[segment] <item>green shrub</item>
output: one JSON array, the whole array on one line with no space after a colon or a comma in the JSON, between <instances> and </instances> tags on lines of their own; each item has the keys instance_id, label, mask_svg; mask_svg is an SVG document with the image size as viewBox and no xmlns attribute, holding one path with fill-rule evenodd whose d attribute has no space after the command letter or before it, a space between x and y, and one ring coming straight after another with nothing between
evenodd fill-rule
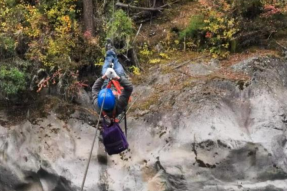
<instances>
[{"instance_id":1,"label":"green shrub","mask_svg":"<svg viewBox=\"0 0 287 191\"><path fill-rule=\"evenodd\" d=\"M0 52L1 51L9 55L7 51L10 50L10 52L19 46L24 46L24 49L19 56L24 57L31 62L34 62L36 67L52 67L69 68L79 64L70 58L74 55L74 48L79 42L81 35L80 25L75 19L75 15L78 11L75 0L63 0L59 1L53 0L49 1L49 4L44 4L47 0L44 1L35 5L31 5L28 1L10 0L0 1ZM3 41L1 37L6 37ZM6 48L8 43L9 49ZM11 36L11 40L7 38ZM3 49L2 43L5 45Z\"/></svg>"},{"instance_id":2,"label":"green shrub","mask_svg":"<svg viewBox=\"0 0 287 191\"><path fill-rule=\"evenodd\" d=\"M10 37L5 36L0 34L0 55L2 55L1 58L9 58L15 56L15 40Z\"/></svg>"},{"instance_id":3,"label":"green shrub","mask_svg":"<svg viewBox=\"0 0 287 191\"><path fill-rule=\"evenodd\" d=\"M4 93L3 94L8 96L15 95L26 88L26 77L25 73L21 72L18 68L13 67L8 69L7 67L3 66L0 69L0 92Z\"/></svg>"},{"instance_id":4,"label":"green shrub","mask_svg":"<svg viewBox=\"0 0 287 191\"><path fill-rule=\"evenodd\" d=\"M236 22L234 18L232 18L224 16L217 12L214 11L209 13L208 17L209 18L204 21L208 24L202 29L205 33L205 45L210 48L209 49L210 52L214 58L221 57L219 58L224 58L228 56L229 54L230 48L233 41L236 33L239 31L238 27L238 23Z\"/></svg>"},{"instance_id":5,"label":"green shrub","mask_svg":"<svg viewBox=\"0 0 287 191\"><path fill-rule=\"evenodd\" d=\"M224 13L225 12L231 12L231 5L224 1L220 3L218 1L218 6L213 7L208 4L201 4L201 11L202 15L197 15L192 17L188 26L180 35L180 38L186 37L188 42L191 40L195 45L208 50L214 58L224 58L228 56L231 45L236 33L239 31L238 24L235 19L231 16Z\"/></svg>"},{"instance_id":6,"label":"green shrub","mask_svg":"<svg viewBox=\"0 0 287 191\"><path fill-rule=\"evenodd\" d=\"M134 33L133 23L130 17L128 17L124 11L120 9L114 13L114 17L111 21L107 23L107 37L113 39L115 44L121 44L121 48L130 44L131 36L135 34Z\"/></svg>"},{"instance_id":7,"label":"green shrub","mask_svg":"<svg viewBox=\"0 0 287 191\"><path fill-rule=\"evenodd\" d=\"M185 37L189 37L194 38L197 34L199 31L200 30L205 26L204 20L204 16L202 15L194 15L196 16L192 16L190 20L189 24L186 29L181 32L180 35L180 39L183 39Z\"/></svg>"},{"instance_id":8,"label":"green shrub","mask_svg":"<svg viewBox=\"0 0 287 191\"><path fill-rule=\"evenodd\" d=\"M286 3L281 1L265 0L250 0L246 1L236 0L221 0L217 1L211 0L199 0L199 10L200 14L192 17L187 28L180 33L180 41L184 37L186 37L186 46L188 49L188 43L194 46L194 47L209 51L213 57L225 58L229 55L230 51L234 52L239 50L242 48L257 44L263 39L269 39L272 35L276 35L277 32L284 31L287 26L287 14Z\"/></svg>"}]
</instances>

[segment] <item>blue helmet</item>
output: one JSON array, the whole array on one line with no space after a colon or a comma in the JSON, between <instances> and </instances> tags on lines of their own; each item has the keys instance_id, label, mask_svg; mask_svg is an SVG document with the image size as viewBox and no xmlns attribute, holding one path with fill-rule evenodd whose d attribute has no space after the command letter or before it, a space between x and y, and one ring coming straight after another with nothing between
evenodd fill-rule
<instances>
[{"instance_id":1,"label":"blue helmet","mask_svg":"<svg viewBox=\"0 0 287 191\"><path fill-rule=\"evenodd\" d=\"M98 107L101 108L102 106L103 101L104 101L103 108L103 110L108 111L112 111L114 108L116 102L115 97L111 89L107 88L103 89L99 92L98 97Z\"/></svg>"}]
</instances>

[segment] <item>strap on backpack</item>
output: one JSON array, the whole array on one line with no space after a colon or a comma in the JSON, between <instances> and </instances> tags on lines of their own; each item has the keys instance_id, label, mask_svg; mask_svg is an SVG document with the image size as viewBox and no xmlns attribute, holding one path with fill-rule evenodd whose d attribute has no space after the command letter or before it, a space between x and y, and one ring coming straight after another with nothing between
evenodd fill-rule
<instances>
[{"instance_id":1,"label":"strap on backpack","mask_svg":"<svg viewBox=\"0 0 287 191\"><path fill-rule=\"evenodd\" d=\"M105 117L109 117L110 119L112 122L117 122L118 124L119 120L115 117L116 115L116 105L113 110L112 117L111 116L110 118L105 111L102 111L102 116L105 120Z\"/></svg>"},{"instance_id":2,"label":"strap on backpack","mask_svg":"<svg viewBox=\"0 0 287 191\"><path fill-rule=\"evenodd\" d=\"M125 133L127 139L127 123L126 110L124 111L125 125Z\"/></svg>"}]
</instances>

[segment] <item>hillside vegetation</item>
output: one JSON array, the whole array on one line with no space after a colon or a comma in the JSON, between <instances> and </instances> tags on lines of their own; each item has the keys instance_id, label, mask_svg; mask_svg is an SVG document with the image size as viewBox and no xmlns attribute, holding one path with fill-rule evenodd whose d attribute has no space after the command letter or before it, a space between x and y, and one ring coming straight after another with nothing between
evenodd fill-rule
<instances>
[{"instance_id":1,"label":"hillside vegetation","mask_svg":"<svg viewBox=\"0 0 287 191\"><path fill-rule=\"evenodd\" d=\"M99 74L105 53L105 42L108 37L112 39L122 62L130 76L139 76L148 68L156 64L169 62L174 59L174 55L179 55L183 58L196 57L200 54L218 59L224 59L228 61L234 53L243 51L254 46L269 49L285 49L284 40L287 25L286 18L287 6L284 1L270 0L252 0L248 1L234 0L191 0L175 1L169 0L165 1L159 0L152 1L146 0L139 1L103 2L92 0L46 0L36 1L28 0L2 0L0 4L0 99L7 100L11 103L20 103L27 98L37 99L39 92L48 87L57 87L57 94L68 100L73 100L81 88L88 88ZM88 10L85 5L88 1L93 7L90 17L86 17ZM124 5L129 5L127 9Z\"/></svg>"}]
</instances>

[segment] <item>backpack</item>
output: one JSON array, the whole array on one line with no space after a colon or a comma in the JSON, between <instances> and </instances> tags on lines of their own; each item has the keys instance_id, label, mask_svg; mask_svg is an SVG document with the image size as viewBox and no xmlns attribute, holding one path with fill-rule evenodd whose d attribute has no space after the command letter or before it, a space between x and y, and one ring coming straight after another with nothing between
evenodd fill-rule
<instances>
[{"instance_id":1,"label":"backpack","mask_svg":"<svg viewBox=\"0 0 287 191\"><path fill-rule=\"evenodd\" d=\"M104 119L102 126L103 126L103 128L101 133L103 138L103 142L106 151L109 155L118 154L127 149L129 145L125 136L118 123L117 122L113 122L109 125L108 126Z\"/></svg>"}]
</instances>

